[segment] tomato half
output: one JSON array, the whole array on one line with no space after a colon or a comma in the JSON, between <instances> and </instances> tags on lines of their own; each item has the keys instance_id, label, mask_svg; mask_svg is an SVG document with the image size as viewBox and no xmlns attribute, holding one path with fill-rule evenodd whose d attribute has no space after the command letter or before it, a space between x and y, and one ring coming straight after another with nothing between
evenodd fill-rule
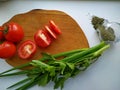
<instances>
[{"instance_id":1,"label":"tomato half","mask_svg":"<svg viewBox=\"0 0 120 90\"><path fill-rule=\"evenodd\" d=\"M8 23L5 27L4 25L4 31L5 39L12 42L16 42L14 43L21 41L23 39L24 35L23 29L19 24L12 22Z\"/></svg>"},{"instance_id":2,"label":"tomato half","mask_svg":"<svg viewBox=\"0 0 120 90\"><path fill-rule=\"evenodd\" d=\"M57 26L53 20L50 20L49 22L50 26L52 29L52 31L53 29L55 33L60 34L62 33L58 26Z\"/></svg>"},{"instance_id":3,"label":"tomato half","mask_svg":"<svg viewBox=\"0 0 120 90\"><path fill-rule=\"evenodd\" d=\"M39 30L35 33L34 38L34 39L36 43L39 47L46 47L50 45L51 43L51 39L47 32L44 30Z\"/></svg>"},{"instance_id":4,"label":"tomato half","mask_svg":"<svg viewBox=\"0 0 120 90\"><path fill-rule=\"evenodd\" d=\"M56 34L54 33L52 29L48 26L45 26L45 30L55 39L57 38Z\"/></svg>"},{"instance_id":5,"label":"tomato half","mask_svg":"<svg viewBox=\"0 0 120 90\"><path fill-rule=\"evenodd\" d=\"M36 51L36 46L35 42L31 41L32 40L29 40L25 41L21 44L20 45L18 48L18 56L23 59L27 59L33 57Z\"/></svg>"},{"instance_id":6,"label":"tomato half","mask_svg":"<svg viewBox=\"0 0 120 90\"><path fill-rule=\"evenodd\" d=\"M13 43L8 41L4 41L4 42L0 44L0 58L9 58L13 56L14 56L14 55L16 52L16 47Z\"/></svg>"}]
</instances>

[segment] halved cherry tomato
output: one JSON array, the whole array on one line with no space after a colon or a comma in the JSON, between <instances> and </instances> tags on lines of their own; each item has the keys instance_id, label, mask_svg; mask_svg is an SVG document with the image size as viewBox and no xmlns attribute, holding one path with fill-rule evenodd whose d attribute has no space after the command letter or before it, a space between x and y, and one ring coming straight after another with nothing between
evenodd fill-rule
<instances>
[{"instance_id":1,"label":"halved cherry tomato","mask_svg":"<svg viewBox=\"0 0 120 90\"><path fill-rule=\"evenodd\" d=\"M0 41L4 39L3 31L3 27L0 26Z\"/></svg>"},{"instance_id":2,"label":"halved cherry tomato","mask_svg":"<svg viewBox=\"0 0 120 90\"><path fill-rule=\"evenodd\" d=\"M19 24L12 22L8 23L5 27L4 25L4 31L5 39L12 42L16 42L14 43L21 41L23 39L24 35L23 29Z\"/></svg>"},{"instance_id":3,"label":"halved cherry tomato","mask_svg":"<svg viewBox=\"0 0 120 90\"><path fill-rule=\"evenodd\" d=\"M44 30L39 30L35 33L34 38L34 39L36 43L39 47L46 47L50 45L51 43L51 39L48 33Z\"/></svg>"},{"instance_id":4,"label":"halved cherry tomato","mask_svg":"<svg viewBox=\"0 0 120 90\"><path fill-rule=\"evenodd\" d=\"M57 26L53 20L50 20L49 22L50 26L52 29L52 31L53 29L55 33L60 34L62 33L58 26Z\"/></svg>"},{"instance_id":5,"label":"halved cherry tomato","mask_svg":"<svg viewBox=\"0 0 120 90\"><path fill-rule=\"evenodd\" d=\"M13 43L8 41L4 41L4 42L0 44L0 58L9 58L13 56L14 56L14 55L16 52L16 47Z\"/></svg>"},{"instance_id":6,"label":"halved cherry tomato","mask_svg":"<svg viewBox=\"0 0 120 90\"><path fill-rule=\"evenodd\" d=\"M26 40L28 41L24 41L18 48L18 56L23 59L27 59L33 57L34 53L35 55L36 50L36 46L35 42L34 42L30 40Z\"/></svg>"},{"instance_id":7,"label":"halved cherry tomato","mask_svg":"<svg viewBox=\"0 0 120 90\"><path fill-rule=\"evenodd\" d=\"M45 31L46 29L48 33L55 39L57 38L56 34L49 28L51 27L45 26Z\"/></svg>"}]
</instances>

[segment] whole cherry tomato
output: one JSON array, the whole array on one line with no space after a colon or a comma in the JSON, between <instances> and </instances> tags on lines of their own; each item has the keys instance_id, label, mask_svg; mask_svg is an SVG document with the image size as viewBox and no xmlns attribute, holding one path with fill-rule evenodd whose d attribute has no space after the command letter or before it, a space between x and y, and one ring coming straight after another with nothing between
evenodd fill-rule
<instances>
[{"instance_id":1,"label":"whole cherry tomato","mask_svg":"<svg viewBox=\"0 0 120 90\"><path fill-rule=\"evenodd\" d=\"M4 41L4 42L0 44L0 58L9 58L13 56L14 56L14 55L16 52L16 47L13 43L8 41Z\"/></svg>"},{"instance_id":2,"label":"whole cherry tomato","mask_svg":"<svg viewBox=\"0 0 120 90\"><path fill-rule=\"evenodd\" d=\"M3 27L0 26L0 40L1 42L4 38L3 31Z\"/></svg>"},{"instance_id":3,"label":"whole cherry tomato","mask_svg":"<svg viewBox=\"0 0 120 90\"><path fill-rule=\"evenodd\" d=\"M39 30L35 33L34 38L34 39L36 43L39 47L46 47L50 45L51 43L51 39L48 33L44 30Z\"/></svg>"},{"instance_id":4,"label":"whole cherry tomato","mask_svg":"<svg viewBox=\"0 0 120 90\"><path fill-rule=\"evenodd\" d=\"M23 59L27 59L33 57L34 53L35 55L36 50L36 46L35 42L31 41L32 40L29 40L25 41L21 44L20 45L18 48L18 56Z\"/></svg>"},{"instance_id":5,"label":"whole cherry tomato","mask_svg":"<svg viewBox=\"0 0 120 90\"><path fill-rule=\"evenodd\" d=\"M5 27L4 25L4 35L6 40L8 41L15 42L15 43L21 41L23 39L24 35L23 29L19 24L12 22L8 23Z\"/></svg>"}]
</instances>

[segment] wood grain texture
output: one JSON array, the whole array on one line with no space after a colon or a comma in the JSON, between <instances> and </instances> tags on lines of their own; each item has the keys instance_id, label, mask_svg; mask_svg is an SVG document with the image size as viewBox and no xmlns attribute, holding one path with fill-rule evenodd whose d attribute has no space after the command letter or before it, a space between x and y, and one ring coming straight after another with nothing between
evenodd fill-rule
<instances>
[{"instance_id":1,"label":"wood grain texture","mask_svg":"<svg viewBox=\"0 0 120 90\"><path fill-rule=\"evenodd\" d=\"M17 49L19 45L19 44L24 41L27 40L34 40L34 34L37 30L41 29L45 29L44 28L45 25L49 25L49 20L53 20L59 27L61 29L62 33L61 35L58 35L57 40L53 40L52 44L49 47L45 48L41 48L37 47L37 52L34 57L29 59L30 60L23 60L18 57L17 52L16 55L14 57L7 59L6 60L7 63L13 66L17 66L25 63L30 61L34 59L34 60L42 58L41 57L41 52L47 52L53 54L54 54L58 53L75 49L89 47L88 41L87 40L81 28L76 22L76 21L71 18L73 17L71 17L65 13L57 10L46 10L36 9L31 11L30 11L26 13L20 14L18 14L14 16L7 22L4 25L10 22L15 22L19 24L23 27L25 35L24 39L18 44L17 45Z\"/></svg>"}]
</instances>

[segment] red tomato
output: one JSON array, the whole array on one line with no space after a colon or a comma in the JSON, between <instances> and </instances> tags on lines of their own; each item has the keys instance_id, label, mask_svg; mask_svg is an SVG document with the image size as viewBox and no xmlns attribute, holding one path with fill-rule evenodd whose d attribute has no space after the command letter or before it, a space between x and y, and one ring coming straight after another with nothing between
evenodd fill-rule
<instances>
[{"instance_id":1,"label":"red tomato","mask_svg":"<svg viewBox=\"0 0 120 90\"><path fill-rule=\"evenodd\" d=\"M47 32L44 30L39 30L35 33L34 38L34 39L36 43L39 47L46 47L50 45L51 43L51 39Z\"/></svg>"},{"instance_id":2,"label":"red tomato","mask_svg":"<svg viewBox=\"0 0 120 90\"><path fill-rule=\"evenodd\" d=\"M14 43L21 41L23 39L24 35L23 29L22 28L19 24L12 22L11 22L6 26L4 27L5 31L4 29L5 35L5 39L12 42L16 42Z\"/></svg>"},{"instance_id":3,"label":"red tomato","mask_svg":"<svg viewBox=\"0 0 120 90\"><path fill-rule=\"evenodd\" d=\"M54 38L56 39L57 37L55 33L49 28L51 27L45 26L45 28L50 35Z\"/></svg>"},{"instance_id":4,"label":"red tomato","mask_svg":"<svg viewBox=\"0 0 120 90\"><path fill-rule=\"evenodd\" d=\"M55 21L50 20L49 22L50 26L52 29L52 31L53 29L55 33L60 34L61 34L61 30L59 28L54 22Z\"/></svg>"},{"instance_id":5,"label":"red tomato","mask_svg":"<svg viewBox=\"0 0 120 90\"><path fill-rule=\"evenodd\" d=\"M18 47L18 56L23 59L27 59L33 57L34 53L35 55L36 50L36 46L35 42L31 41L32 40L28 40L24 42Z\"/></svg>"},{"instance_id":6,"label":"red tomato","mask_svg":"<svg viewBox=\"0 0 120 90\"><path fill-rule=\"evenodd\" d=\"M14 55L16 52L16 47L12 42L6 41L1 44L0 45L0 58L9 58L13 56L14 56Z\"/></svg>"},{"instance_id":7,"label":"red tomato","mask_svg":"<svg viewBox=\"0 0 120 90\"><path fill-rule=\"evenodd\" d=\"M0 26L0 41L3 40L4 37L3 32L3 27Z\"/></svg>"}]
</instances>

